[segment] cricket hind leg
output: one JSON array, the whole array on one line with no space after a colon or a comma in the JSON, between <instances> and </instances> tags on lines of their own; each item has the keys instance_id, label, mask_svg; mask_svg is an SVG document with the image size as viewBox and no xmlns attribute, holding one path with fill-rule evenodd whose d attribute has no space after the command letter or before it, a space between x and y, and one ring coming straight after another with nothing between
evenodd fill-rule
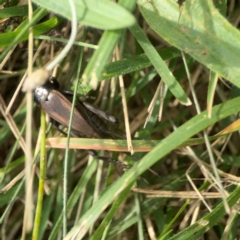
<instances>
[{"instance_id":1,"label":"cricket hind leg","mask_svg":"<svg viewBox=\"0 0 240 240\"><path fill-rule=\"evenodd\" d=\"M109 163L111 163L117 166L121 166L122 167L124 171L131 168L130 166L123 163L117 160L110 158L112 157L99 156L96 151L92 150L87 150L87 152L95 158L99 160L101 160L105 161Z\"/></svg>"},{"instance_id":2,"label":"cricket hind leg","mask_svg":"<svg viewBox=\"0 0 240 240\"><path fill-rule=\"evenodd\" d=\"M86 150L90 155L99 160L101 160L105 161L109 163L111 163L117 166L121 166L122 167L124 171L131 168L130 167L130 166L123 163L117 160L110 158L112 157L99 156L95 150ZM59 128L59 123L52 119L50 119L54 127L61 133L65 136L67 136L67 134ZM72 134L73 136L76 134Z\"/></svg>"},{"instance_id":3,"label":"cricket hind leg","mask_svg":"<svg viewBox=\"0 0 240 240\"><path fill-rule=\"evenodd\" d=\"M110 157L100 156L98 155L96 151L92 150L87 150L87 152L95 158L99 160L102 160L115 165L120 166L122 167L124 171L129 169L131 168L130 166L123 163ZM162 177L157 173L157 172L150 168L147 169L147 170L157 177L160 178ZM132 155L127 152L124 153L131 157L138 161L140 160L136 157L137 156Z\"/></svg>"},{"instance_id":4,"label":"cricket hind leg","mask_svg":"<svg viewBox=\"0 0 240 240\"><path fill-rule=\"evenodd\" d=\"M87 150L87 152L95 158L99 160L101 160L105 161L109 163L111 163L117 166L121 166L122 167L124 171L129 169L131 168L130 166L123 163L117 160L113 159L109 157L101 156L98 155L96 151L92 150ZM61 133L65 136L67 136L66 132L62 131L59 127L60 124L54 120L55 119L50 118L50 122L52 122L53 126ZM148 172L149 171L154 175L159 178L161 178L161 177L157 172L150 168L148 168ZM138 161L140 160L135 156L130 154L131 153L126 152L124 153L131 157ZM75 134L71 134L74 136L75 136Z\"/></svg>"},{"instance_id":5,"label":"cricket hind leg","mask_svg":"<svg viewBox=\"0 0 240 240\"><path fill-rule=\"evenodd\" d=\"M93 105L86 102L82 102L85 107L90 111L100 117L112 123L117 125L118 123L118 119L102 110L98 108Z\"/></svg>"}]
</instances>

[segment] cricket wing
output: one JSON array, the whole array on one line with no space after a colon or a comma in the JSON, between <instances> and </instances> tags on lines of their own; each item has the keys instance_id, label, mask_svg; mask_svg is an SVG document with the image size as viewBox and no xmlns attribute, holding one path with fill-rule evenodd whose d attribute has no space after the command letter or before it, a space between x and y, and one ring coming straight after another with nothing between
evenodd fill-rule
<instances>
[{"instance_id":1,"label":"cricket wing","mask_svg":"<svg viewBox=\"0 0 240 240\"><path fill-rule=\"evenodd\" d=\"M48 97L45 102L41 104L42 109L53 119L57 122L64 126L68 127L72 104L67 98L58 91L54 90L53 90L49 93ZM74 110L72 124L72 129L74 132L78 132L80 136L90 137L97 138L101 138L100 134L89 124L87 120L84 116L86 115L83 111L82 115L76 107Z\"/></svg>"}]
</instances>

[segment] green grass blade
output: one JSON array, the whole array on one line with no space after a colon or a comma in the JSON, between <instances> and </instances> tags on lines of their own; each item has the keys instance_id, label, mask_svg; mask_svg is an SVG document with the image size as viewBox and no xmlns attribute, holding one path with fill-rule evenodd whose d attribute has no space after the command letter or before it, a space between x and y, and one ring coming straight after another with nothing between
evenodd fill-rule
<instances>
[{"instance_id":1,"label":"green grass blade","mask_svg":"<svg viewBox=\"0 0 240 240\"><path fill-rule=\"evenodd\" d=\"M139 0L139 7L144 17L152 29L169 43L182 50L193 57L195 59L205 65L214 72L224 77L235 84L240 88L239 75L239 71L238 64L240 61L239 51L240 47L240 32L233 26L220 14L211 1L204 0L188 1L184 2L183 7L180 9L178 4L174 1L164 0L155 0L153 1Z\"/></svg>"},{"instance_id":2,"label":"green grass blade","mask_svg":"<svg viewBox=\"0 0 240 240\"><path fill-rule=\"evenodd\" d=\"M209 110L208 116L211 117L211 112L213 104L213 101L214 97L217 84L218 80L218 75L216 73L212 72L210 74L210 78L208 90L207 102L207 106L208 112Z\"/></svg>"},{"instance_id":3,"label":"green grass blade","mask_svg":"<svg viewBox=\"0 0 240 240\"><path fill-rule=\"evenodd\" d=\"M15 39L13 43L14 43L13 45L25 40L28 39L28 34L27 32L20 37L20 38L16 40L16 39L20 33L21 35L21 30L18 31L5 33L0 34L0 47L8 46L10 41L11 42L14 38ZM33 27L33 32L34 36L37 36L52 29L58 25L59 23L59 19L55 17L51 19L37 25Z\"/></svg>"},{"instance_id":4,"label":"green grass blade","mask_svg":"<svg viewBox=\"0 0 240 240\"><path fill-rule=\"evenodd\" d=\"M78 21L85 25L106 30L115 29L119 29L131 26L135 21L134 17L126 10L118 4L111 1L103 0L74 0L77 16ZM43 0L34 0L34 2L47 9L61 15L70 20L72 15L70 11L68 1L66 0L61 0L57 1L51 0L47 1Z\"/></svg>"},{"instance_id":5,"label":"green grass blade","mask_svg":"<svg viewBox=\"0 0 240 240\"><path fill-rule=\"evenodd\" d=\"M72 211L72 210L79 199L84 187L85 187L96 169L97 163L97 161L92 161L92 162L86 169L78 183L72 193L68 200L67 209L68 211ZM56 239L56 237L61 227L62 220L63 214L61 213L51 233L51 234L48 239L51 240Z\"/></svg>"},{"instance_id":6,"label":"green grass blade","mask_svg":"<svg viewBox=\"0 0 240 240\"><path fill-rule=\"evenodd\" d=\"M122 59L118 61L112 62L106 65L106 66L103 73L101 78L102 80L109 79L109 78L130 73L141 70L152 65L151 61L149 59L146 54L141 54L136 56ZM168 47L170 48L165 48L157 51L157 52L161 57L164 61L169 60L176 57L180 55L180 51L177 49L173 47Z\"/></svg>"},{"instance_id":7,"label":"green grass blade","mask_svg":"<svg viewBox=\"0 0 240 240\"><path fill-rule=\"evenodd\" d=\"M90 240L100 239L107 225L110 224L111 220L113 219L114 215L119 209L120 206L123 202L128 196L129 193L132 186L130 186L124 190L118 197L114 202L111 208L108 212L107 214L101 223L98 227L96 231L95 231L93 236L92 236Z\"/></svg>"},{"instance_id":8,"label":"green grass blade","mask_svg":"<svg viewBox=\"0 0 240 240\"><path fill-rule=\"evenodd\" d=\"M84 236L86 232L93 223L105 208L113 201L114 197L121 193L127 186L137 179L137 177L158 161L160 162L164 156L174 149L180 145L189 138L207 127L224 118L239 111L239 105L240 97L238 97L225 103L218 105L213 108L212 117L210 120L207 116L207 112L205 111L198 115L194 117L176 130L166 138L159 144L150 152L142 158L142 160L133 166L130 170L125 173L123 177L114 182L92 207L88 212L84 214L77 224L72 228L66 237L69 237L77 233L80 238Z\"/></svg>"},{"instance_id":9,"label":"green grass blade","mask_svg":"<svg viewBox=\"0 0 240 240\"><path fill-rule=\"evenodd\" d=\"M48 13L47 12L45 9L38 9L34 12L34 16L31 22L28 22L28 20L26 20L17 28L15 32L5 33L1 34L0 37L0 46L7 46L1 54L0 57L0 61L4 60L3 59L7 54L16 44L22 40L27 39L28 29L38 21L44 16ZM53 26L52 27L56 26L56 24ZM17 34L14 33L17 32ZM36 33L37 32L33 33L36 34ZM7 41L7 45L6 43Z\"/></svg>"},{"instance_id":10,"label":"green grass blade","mask_svg":"<svg viewBox=\"0 0 240 240\"><path fill-rule=\"evenodd\" d=\"M42 110L41 115L41 130L43 134L42 133L41 140L40 159L39 164L40 162L40 173L39 177L38 194L36 209L34 222L34 226L33 230L32 239L35 240L39 238L39 233L43 208L44 188L46 172L46 133L45 135L46 129L46 116L44 112Z\"/></svg>"},{"instance_id":11,"label":"green grass blade","mask_svg":"<svg viewBox=\"0 0 240 240\"><path fill-rule=\"evenodd\" d=\"M19 16L27 16L28 14L28 5L22 5L18 6L11 7L0 9L0 15L1 19L4 18L14 17ZM36 10L36 6L32 6L35 8Z\"/></svg>"},{"instance_id":12,"label":"green grass blade","mask_svg":"<svg viewBox=\"0 0 240 240\"><path fill-rule=\"evenodd\" d=\"M136 24L130 28L130 30L141 46L158 73L161 77L164 82L165 82L169 89L172 93L179 101L185 105L190 105L191 103L187 96L180 85L175 78L166 65L163 60L159 55L138 24Z\"/></svg>"},{"instance_id":13,"label":"green grass blade","mask_svg":"<svg viewBox=\"0 0 240 240\"><path fill-rule=\"evenodd\" d=\"M190 200L186 200L182 207L180 209L168 225L164 227L164 229L159 239L160 240L164 240L169 238L169 236L168 236L171 231L171 228L172 226L180 215L184 212L189 204Z\"/></svg>"},{"instance_id":14,"label":"green grass blade","mask_svg":"<svg viewBox=\"0 0 240 240\"><path fill-rule=\"evenodd\" d=\"M104 33L99 43L99 47L98 48L94 53L83 74L84 85L90 86L89 87L89 91L92 87L93 88L95 89L107 62L112 54L115 47L122 33L122 30L114 30L110 31L111 30L104 32ZM134 8L136 0L132 1L123 0L118 3L120 4L130 11L132 11Z\"/></svg>"},{"instance_id":15,"label":"green grass blade","mask_svg":"<svg viewBox=\"0 0 240 240\"><path fill-rule=\"evenodd\" d=\"M188 240L199 239L203 234L214 226L226 213L223 203L222 201L217 207L213 209L213 211L209 213L189 227L188 227L179 233L174 236L169 239L171 240ZM240 188L238 188L227 198L227 202L231 208L239 199L240 197Z\"/></svg>"}]
</instances>

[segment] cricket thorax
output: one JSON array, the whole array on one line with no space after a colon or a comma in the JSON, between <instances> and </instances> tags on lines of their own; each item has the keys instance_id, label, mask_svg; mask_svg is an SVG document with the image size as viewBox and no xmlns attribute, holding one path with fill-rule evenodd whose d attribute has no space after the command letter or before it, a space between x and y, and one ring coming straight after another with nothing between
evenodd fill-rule
<instances>
[{"instance_id":1,"label":"cricket thorax","mask_svg":"<svg viewBox=\"0 0 240 240\"><path fill-rule=\"evenodd\" d=\"M40 105L47 100L49 93L49 89L47 89L44 87L39 87L35 89L34 94L34 101L39 105Z\"/></svg>"}]
</instances>

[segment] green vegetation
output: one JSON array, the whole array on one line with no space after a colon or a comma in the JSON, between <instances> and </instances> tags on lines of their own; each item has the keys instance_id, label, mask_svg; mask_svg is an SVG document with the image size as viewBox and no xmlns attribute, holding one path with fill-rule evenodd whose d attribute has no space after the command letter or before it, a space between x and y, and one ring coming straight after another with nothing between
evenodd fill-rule
<instances>
[{"instance_id":1,"label":"green vegetation","mask_svg":"<svg viewBox=\"0 0 240 240\"><path fill-rule=\"evenodd\" d=\"M1 239L115 239L231 239L239 239L239 217L237 213L240 195L239 178L240 155L239 136L240 122L237 117L240 110L239 86L240 38L238 16L240 6L221 1L187 0L178 5L175 0L121 0L117 3L105 0L74 0L78 26L77 36L69 52L51 73L60 81L61 89L91 96L86 100L119 119L118 127L106 122L109 130L117 136L125 132L126 118L124 110L128 111L134 157L128 155L129 142L124 139L90 139L86 138L68 139L47 123L45 114L34 104L32 119L32 176L29 182L25 168L27 147L25 142L27 103L24 93L20 90L30 64L34 70L46 67L62 50L70 38L72 14L66 0L54 1L36 0L33 4L33 14L31 22L28 16L29 6L14 1L1 1L0 18L0 108L2 116L0 120L0 173ZM108 150L111 157L131 166L129 170L124 171L118 166L94 159L86 151L77 149L99 149L99 155L108 155L104 150ZM30 61L29 30L32 26L33 32L33 57ZM13 98L13 103L8 115L5 109ZM125 110L122 103L124 99L127 105ZM26 216L31 224L23 221ZM125 88L121 89L121 77Z\"/></svg>"}]
</instances>

